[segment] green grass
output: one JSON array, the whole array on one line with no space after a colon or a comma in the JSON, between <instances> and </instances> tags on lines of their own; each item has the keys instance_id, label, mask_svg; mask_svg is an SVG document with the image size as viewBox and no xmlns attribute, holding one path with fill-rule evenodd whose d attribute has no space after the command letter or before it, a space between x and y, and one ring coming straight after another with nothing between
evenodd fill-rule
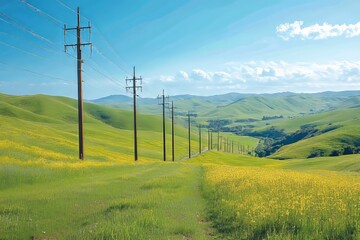
<instances>
[{"instance_id":1,"label":"green grass","mask_svg":"<svg viewBox=\"0 0 360 240\"><path fill-rule=\"evenodd\" d=\"M236 154L232 154L220 152L212 151L204 154L188 161L189 163L200 164L214 164L231 166L242 167L261 167L273 169L286 169L300 171L309 171L326 170L344 172L360 172L360 155L346 155L334 157L324 157L308 159L303 159L281 160L266 158L261 158Z\"/></svg>"},{"instance_id":2,"label":"green grass","mask_svg":"<svg viewBox=\"0 0 360 240\"><path fill-rule=\"evenodd\" d=\"M313 125L321 131L331 128L335 128L334 129L313 137L302 140L293 144L282 147L274 154L270 157L279 158L307 158L313 151L320 150L324 152L324 156L330 155L333 150L341 150L347 146L360 146L360 132L357 127L360 116L360 109L352 109L350 110L338 110L325 113L319 115L309 116L301 118L280 122L276 126L287 131L298 129L305 124Z\"/></svg>"},{"instance_id":3,"label":"green grass","mask_svg":"<svg viewBox=\"0 0 360 240\"><path fill-rule=\"evenodd\" d=\"M358 183L360 167L359 155L354 155L326 158L278 160L212 151L186 161L162 162L162 146L161 117L139 114L139 139L140 159L138 163L133 162L132 142L131 113L86 103L85 134L85 161L77 160L77 125L73 118L76 114L76 101L60 97L36 96L19 97L0 95L0 186L0 239L108 239L301 239L310 239L314 235L318 239L356 239L359 235L359 211L356 206L360 191ZM180 160L187 156L187 130L178 124L176 134L176 159ZM252 147L257 144L257 139L221 133L230 139ZM300 197L308 197L304 211L307 217L298 214L303 213L294 205L294 213L286 213ZM192 138L193 155L198 151L197 129L193 129ZM252 207L257 207L270 214L268 218L262 218ZM203 150L207 149L207 132L203 132ZM167 152L170 159L170 136L168 131L167 138ZM338 213L345 202L345 212ZM329 215L333 221L329 224Z\"/></svg>"},{"instance_id":4,"label":"green grass","mask_svg":"<svg viewBox=\"0 0 360 240\"><path fill-rule=\"evenodd\" d=\"M205 222L204 202L198 190L201 177L201 168L180 164L137 164L132 166L91 168L82 170L56 169L50 169L42 167L27 167L1 166L1 171L6 171L7 175L1 175L0 208L0 236L4 239L29 239L33 236L37 239L185 239L207 239L208 226Z\"/></svg>"},{"instance_id":5,"label":"green grass","mask_svg":"<svg viewBox=\"0 0 360 240\"><path fill-rule=\"evenodd\" d=\"M8 96L0 100L0 118L2 123L0 127L2 134L0 138L1 151L0 156L20 161L27 160L41 160L41 157L45 157L47 161L59 160L77 161L77 120L76 100L60 97L53 97L42 95L32 96ZM93 104L85 104L85 154L87 160L94 161L114 161L130 160L133 150L132 112L109 108ZM162 159L162 119L158 116L138 114L138 129L139 157L145 159ZM176 147L175 156L177 160L182 159L188 155L188 130L180 124L175 124L175 139ZM191 137L191 146L193 155L199 152L198 141L198 130L193 126ZM167 159L171 159L171 127L168 119L166 126ZM202 149L207 149L207 135L204 131ZM245 138L238 138L239 143Z\"/></svg>"}]
</instances>

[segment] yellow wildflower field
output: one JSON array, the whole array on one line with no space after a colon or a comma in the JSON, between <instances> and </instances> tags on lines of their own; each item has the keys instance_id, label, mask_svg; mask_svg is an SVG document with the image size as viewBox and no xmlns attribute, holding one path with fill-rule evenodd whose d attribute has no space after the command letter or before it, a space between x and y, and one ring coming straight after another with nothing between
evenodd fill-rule
<instances>
[{"instance_id":1,"label":"yellow wildflower field","mask_svg":"<svg viewBox=\"0 0 360 240\"><path fill-rule=\"evenodd\" d=\"M260 168L249 168L207 164L204 183L205 196L210 199L209 210L211 219L218 230L231 238L238 239L360 239L360 176L355 173L337 173L329 171L307 172L299 172L287 170Z\"/></svg>"}]
</instances>

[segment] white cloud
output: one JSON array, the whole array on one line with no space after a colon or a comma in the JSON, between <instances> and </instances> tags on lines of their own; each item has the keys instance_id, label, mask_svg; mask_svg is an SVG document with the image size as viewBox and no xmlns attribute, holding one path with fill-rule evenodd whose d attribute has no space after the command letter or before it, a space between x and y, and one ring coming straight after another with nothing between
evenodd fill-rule
<instances>
[{"instance_id":1,"label":"white cloud","mask_svg":"<svg viewBox=\"0 0 360 240\"><path fill-rule=\"evenodd\" d=\"M180 70L177 74L175 78L176 79L180 80L184 80L189 81L189 74L186 72L182 70Z\"/></svg>"},{"instance_id":2,"label":"white cloud","mask_svg":"<svg viewBox=\"0 0 360 240\"><path fill-rule=\"evenodd\" d=\"M168 76L161 75L159 78L160 81L163 82L173 82L174 81L174 77L170 75Z\"/></svg>"},{"instance_id":3,"label":"white cloud","mask_svg":"<svg viewBox=\"0 0 360 240\"><path fill-rule=\"evenodd\" d=\"M209 74L214 81L221 82L232 82L232 78L231 74L224 71L219 71L217 72L210 72Z\"/></svg>"},{"instance_id":4,"label":"white cloud","mask_svg":"<svg viewBox=\"0 0 360 240\"><path fill-rule=\"evenodd\" d=\"M360 84L360 61L355 62L343 61L338 61L321 64L308 62L288 63L282 61L280 62L272 62L258 61L260 62L238 63L231 63L227 64L229 73L234 76L235 84L239 80L245 81L249 87L256 86L263 88L274 86L281 86L290 91L296 91L296 89L304 89L304 86L320 87L321 86L334 86L336 85L344 87L348 86L351 83L356 83Z\"/></svg>"},{"instance_id":5,"label":"white cloud","mask_svg":"<svg viewBox=\"0 0 360 240\"><path fill-rule=\"evenodd\" d=\"M302 62L290 63L283 61L252 61L248 62L232 62L224 64L221 70L213 71L208 71L201 69L195 69L188 72L180 71L173 76L164 76L153 78L155 83L160 77L161 81L157 81L161 89L167 86L170 89L174 89L177 95L181 90L181 93L202 94L216 94L222 92L236 91L247 92L279 92L283 91L306 92L315 92L331 90L349 90L360 89L360 61L336 61L325 63Z\"/></svg>"},{"instance_id":6,"label":"white cloud","mask_svg":"<svg viewBox=\"0 0 360 240\"><path fill-rule=\"evenodd\" d=\"M348 38L360 36L360 22L353 24L336 24L334 25L326 23L320 24L315 24L307 27L303 27L304 23L303 21L296 21L292 23L285 23L281 24L276 27L276 31L281 38L285 40L289 40L291 38L295 38L297 37L303 40L309 39L316 40L320 40L329 38L334 37L338 37L342 36Z\"/></svg>"},{"instance_id":7,"label":"white cloud","mask_svg":"<svg viewBox=\"0 0 360 240\"><path fill-rule=\"evenodd\" d=\"M193 71L192 69L191 78L194 80L200 80L198 81L206 80L211 81L212 79L211 75L205 71L201 69L194 69Z\"/></svg>"}]
</instances>

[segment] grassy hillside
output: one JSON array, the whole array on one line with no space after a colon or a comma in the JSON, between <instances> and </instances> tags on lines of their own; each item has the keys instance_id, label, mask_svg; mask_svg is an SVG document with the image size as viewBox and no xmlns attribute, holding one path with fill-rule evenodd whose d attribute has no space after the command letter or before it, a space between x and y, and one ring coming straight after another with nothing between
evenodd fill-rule
<instances>
[{"instance_id":1,"label":"grassy hillside","mask_svg":"<svg viewBox=\"0 0 360 240\"><path fill-rule=\"evenodd\" d=\"M249 94L231 93L222 95L206 96L178 95L171 98L180 112L186 112L190 110L198 112L200 117L205 120L210 119L246 119L251 118L260 119L264 116L297 116L305 114L310 114L337 109L350 108L359 106L359 100L360 92L356 91L345 91L343 92L329 92L309 94L302 94L286 92L287 93L265 94ZM128 96L111 96L92 101L100 104L109 105L117 108L130 110L131 106L131 100ZM145 113L160 114L156 99L146 98L142 98L138 100L141 106L140 111Z\"/></svg>"},{"instance_id":2,"label":"grassy hillside","mask_svg":"<svg viewBox=\"0 0 360 240\"><path fill-rule=\"evenodd\" d=\"M220 116L223 118L241 118L239 119L253 118L260 119L264 116L296 116L328 110L336 105L336 101L333 99L321 99L321 98L303 95L298 94L298 95L287 96L285 97L271 98L259 96L254 96L242 99L225 106L218 108L207 113L206 116L211 117Z\"/></svg>"},{"instance_id":3,"label":"grassy hillside","mask_svg":"<svg viewBox=\"0 0 360 240\"><path fill-rule=\"evenodd\" d=\"M85 161L77 160L77 124L72 117L77 115L76 100L39 95L18 97L1 95L0 136L0 238L9 239L208 239L358 239L360 233L359 206L360 186L359 176L360 168L359 155L353 155L325 158L279 160L211 151L186 161L162 162L162 148L161 119L155 116L139 115L143 120L139 136L140 162L134 163L132 155L132 144L131 113L90 104L85 104ZM187 155L186 129L178 125L176 156L177 161ZM258 140L248 137L239 137L229 134L221 133L223 137L254 147ZM192 145L194 155L198 150L197 129L193 130ZM337 118L344 128L353 126L357 119L348 122L339 120L344 113L339 113ZM317 126L325 129L328 123L325 118ZM203 137L203 150L207 145L205 131ZM170 148L170 135L166 136ZM216 133L213 137L216 144Z\"/></svg>"},{"instance_id":4,"label":"grassy hillside","mask_svg":"<svg viewBox=\"0 0 360 240\"><path fill-rule=\"evenodd\" d=\"M285 146L279 149L272 157L279 158L305 158L316 151L320 151L325 156L331 155L332 151L342 151L345 147L349 146L353 148L360 146L360 132L357 127L360 117L360 109L355 108L353 109L337 110L324 113L317 115L303 117L279 122L273 125L279 129L283 129L287 132L292 132L301 128L301 126L307 125L312 126L319 130L320 134L315 134L315 136L307 138L293 144Z\"/></svg>"},{"instance_id":5,"label":"grassy hillside","mask_svg":"<svg viewBox=\"0 0 360 240\"><path fill-rule=\"evenodd\" d=\"M2 95L0 99L0 113L1 123L0 128L3 134L0 136L1 148L0 156L22 160L65 160L77 161L77 102L72 99L61 97L52 97L43 95L25 96L12 96ZM100 161L120 161L120 159L132 159L133 143L133 116L132 112L86 103L84 107L85 115L85 152L87 160ZM161 159L162 153L162 118L158 116L138 114L138 133L139 153L141 158ZM181 125L175 124L176 159L182 159L188 155L188 130ZM171 157L171 123L167 119L167 159ZM192 154L198 153L198 132L194 126L192 136ZM206 132L203 138L203 149L207 148ZM177 124L183 120L177 118ZM238 138L240 142L243 138Z\"/></svg>"}]
</instances>

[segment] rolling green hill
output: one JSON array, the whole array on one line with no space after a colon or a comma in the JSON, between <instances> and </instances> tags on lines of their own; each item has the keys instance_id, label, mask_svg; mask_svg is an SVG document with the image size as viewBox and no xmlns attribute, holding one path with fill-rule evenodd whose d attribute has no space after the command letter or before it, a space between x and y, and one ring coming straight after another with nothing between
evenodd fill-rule
<instances>
[{"instance_id":1,"label":"rolling green hill","mask_svg":"<svg viewBox=\"0 0 360 240\"><path fill-rule=\"evenodd\" d=\"M271 98L260 96L254 96L242 99L239 100L228 105L219 107L215 110L210 111L204 114L208 117L215 117L220 116L225 119L237 118L244 119L251 118L260 119L264 116L297 116L307 114L317 113L323 111L327 111L335 107L339 100L337 99L324 99L316 97L297 94L289 96L275 98Z\"/></svg>"},{"instance_id":2,"label":"rolling green hill","mask_svg":"<svg viewBox=\"0 0 360 240\"><path fill-rule=\"evenodd\" d=\"M2 133L0 137L0 157L7 161L14 160L19 162L23 160L36 162L49 161L69 161L73 163L77 162L77 100L61 97L55 97L43 95L19 96L0 95L0 129ZM120 162L124 160L132 161L133 141L133 113L129 111L111 108L86 102L84 106L85 142L85 154L87 160L96 161L109 161ZM139 156L144 159L162 159L162 120L161 116L138 114L138 130ZM182 159L188 155L188 130L180 124L184 121L180 118L176 118L175 135L176 148L175 155L176 159ZM169 119L167 119L167 137L167 158L171 159L171 127ZM198 133L196 127L193 127L192 136L192 154L196 154L198 150ZM207 148L207 133L203 132L203 150ZM240 141L248 141L248 139L240 137L234 137Z\"/></svg>"},{"instance_id":3,"label":"rolling green hill","mask_svg":"<svg viewBox=\"0 0 360 240\"><path fill-rule=\"evenodd\" d=\"M210 151L193 158L189 161L162 162L162 154L161 117L139 114L139 162L134 163L132 156L132 112L85 103L85 162L77 159L77 117L76 101L72 99L40 95L28 96L0 96L0 225L0 236L6 239L211 239L262 239L265 235L275 239L308 239L315 236L319 239L356 239L359 234L358 224L359 168L358 155L305 159L281 160ZM319 137L340 129L352 129L358 118L349 119L358 109L330 112L293 119L276 119L277 128L288 128L290 133L303 125L306 121L322 130L327 129L331 120L337 128L323 133ZM187 129L178 124L176 138L176 160L183 159L187 154ZM222 136L249 146L257 145L257 139L221 132ZM197 130L195 127L192 137L193 154L198 151ZM205 147L207 132L203 132ZM167 134L168 145L171 137ZM168 147L168 160L171 151ZM297 149L290 150L296 153Z\"/></svg>"},{"instance_id":4,"label":"rolling green hill","mask_svg":"<svg viewBox=\"0 0 360 240\"><path fill-rule=\"evenodd\" d=\"M283 119L274 121L270 124L265 126L255 127L249 135L254 135L268 137L281 140L285 144L269 157L283 159L304 158L320 156L338 155L355 153L360 145L360 132L357 127L360 117L360 108L353 108L351 109L335 110L323 113L289 119Z\"/></svg>"},{"instance_id":5,"label":"rolling green hill","mask_svg":"<svg viewBox=\"0 0 360 240\"><path fill-rule=\"evenodd\" d=\"M240 119L247 119L251 118L260 119L264 116L270 117L273 116L288 116L292 117L313 114L338 109L350 108L359 106L360 91L345 91L343 92L329 92L306 94L288 92L271 94L249 94L231 93L222 95L208 96L203 96L181 95L171 97L177 107L179 112L196 111L202 119L206 120L211 119L229 119L233 120ZM118 96L111 96L95 100L93 102L122 109L131 109L131 98L120 95ZM139 98L140 112L156 114L160 114L160 110L156 99L148 98Z\"/></svg>"}]
</instances>

